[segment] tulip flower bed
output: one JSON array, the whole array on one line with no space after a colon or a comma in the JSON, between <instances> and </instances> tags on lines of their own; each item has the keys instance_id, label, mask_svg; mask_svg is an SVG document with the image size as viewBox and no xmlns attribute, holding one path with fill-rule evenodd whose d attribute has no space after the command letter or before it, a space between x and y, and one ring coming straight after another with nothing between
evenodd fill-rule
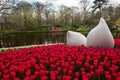
<instances>
[{"instance_id":1,"label":"tulip flower bed","mask_svg":"<svg viewBox=\"0 0 120 80\"><path fill-rule=\"evenodd\" d=\"M116 47L120 47L120 38L115 38L114 41L115 41L115 45Z\"/></svg>"},{"instance_id":2,"label":"tulip flower bed","mask_svg":"<svg viewBox=\"0 0 120 80\"><path fill-rule=\"evenodd\" d=\"M53 45L49 46L41 46L30 48L23 48L19 50L12 50L5 52L0 52L0 80L120 80L120 50L117 48L93 48L91 47L87 48L83 46L73 47L62 45Z\"/></svg>"}]
</instances>

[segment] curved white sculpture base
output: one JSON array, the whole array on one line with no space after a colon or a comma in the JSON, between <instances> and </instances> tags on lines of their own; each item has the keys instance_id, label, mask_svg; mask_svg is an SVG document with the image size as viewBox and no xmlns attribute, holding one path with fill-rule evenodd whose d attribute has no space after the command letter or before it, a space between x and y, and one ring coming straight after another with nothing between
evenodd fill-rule
<instances>
[{"instance_id":1,"label":"curved white sculpture base","mask_svg":"<svg viewBox=\"0 0 120 80\"><path fill-rule=\"evenodd\" d=\"M86 37L80 33L72 31L68 31L67 34L67 45L70 46L78 46L82 45L86 46Z\"/></svg>"},{"instance_id":2,"label":"curved white sculpture base","mask_svg":"<svg viewBox=\"0 0 120 80\"><path fill-rule=\"evenodd\" d=\"M115 47L114 46L114 40L112 35L104 19L102 18L101 17L99 24L92 30L88 33L87 40L87 46L98 47L111 48Z\"/></svg>"}]
</instances>

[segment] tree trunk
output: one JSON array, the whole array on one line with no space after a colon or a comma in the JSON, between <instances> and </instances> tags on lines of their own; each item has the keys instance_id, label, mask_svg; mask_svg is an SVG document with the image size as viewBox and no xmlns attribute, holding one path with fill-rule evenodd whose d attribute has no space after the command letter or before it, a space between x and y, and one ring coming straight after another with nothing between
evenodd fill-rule
<instances>
[{"instance_id":1,"label":"tree trunk","mask_svg":"<svg viewBox=\"0 0 120 80\"><path fill-rule=\"evenodd\" d=\"M41 17L38 17L38 26L41 27Z\"/></svg>"},{"instance_id":2,"label":"tree trunk","mask_svg":"<svg viewBox=\"0 0 120 80\"><path fill-rule=\"evenodd\" d=\"M27 19L25 14L24 16L24 27L26 30L27 26Z\"/></svg>"},{"instance_id":3,"label":"tree trunk","mask_svg":"<svg viewBox=\"0 0 120 80\"><path fill-rule=\"evenodd\" d=\"M102 12L102 8L100 6L99 10L100 8L100 17L103 17Z\"/></svg>"}]
</instances>

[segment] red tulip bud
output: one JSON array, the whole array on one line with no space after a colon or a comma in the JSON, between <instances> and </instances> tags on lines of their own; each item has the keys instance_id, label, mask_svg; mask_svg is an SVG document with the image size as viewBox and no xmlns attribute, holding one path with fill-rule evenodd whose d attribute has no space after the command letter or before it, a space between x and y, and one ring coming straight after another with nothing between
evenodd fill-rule
<instances>
[{"instance_id":1,"label":"red tulip bud","mask_svg":"<svg viewBox=\"0 0 120 80\"><path fill-rule=\"evenodd\" d=\"M31 72L31 70L27 70L26 75L26 76L30 76Z\"/></svg>"},{"instance_id":2,"label":"red tulip bud","mask_svg":"<svg viewBox=\"0 0 120 80\"><path fill-rule=\"evenodd\" d=\"M10 77L15 78L16 74L15 72L10 72Z\"/></svg>"},{"instance_id":3,"label":"red tulip bud","mask_svg":"<svg viewBox=\"0 0 120 80\"><path fill-rule=\"evenodd\" d=\"M30 80L30 78L29 77L25 77L24 80Z\"/></svg>"},{"instance_id":4,"label":"red tulip bud","mask_svg":"<svg viewBox=\"0 0 120 80\"><path fill-rule=\"evenodd\" d=\"M80 74L79 72L75 72L75 78L79 78Z\"/></svg>"},{"instance_id":5,"label":"red tulip bud","mask_svg":"<svg viewBox=\"0 0 120 80\"><path fill-rule=\"evenodd\" d=\"M92 71L90 73L92 78L93 75L94 77L94 72Z\"/></svg>"},{"instance_id":6,"label":"red tulip bud","mask_svg":"<svg viewBox=\"0 0 120 80\"><path fill-rule=\"evenodd\" d=\"M112 78L116 79L117 75L117 73L112 73Z\"/></svg>"},{"instance_id":7,"label":"red tulip bud","mask_svg":"<svg viewBox=\"0 0 120 80\"><path fill-rule=\"evenodd\" d=\"M111 76L109 75L105 75L106 80L111 80Z\"/></svg>"},{"instance_id":8,"label":"red tulip bud","mask_svg":"<svg viewBox=\"0 0 120 80\"><path fill-rule=\"evenodd\" d=\"M118 76L116 80L120 80L120 76Z\"/></svg>"},{"instance_id":9,"label":"red tulip bud","mask_svg":"<svg viewBox=\"0 0 120 80\"><path fill-rule=\"evenodd\" d=\"M88 68L89 68L89 63L85 63L85 67Z\"/></svg>"},{"instance_id":10,"label":"red tulip bud","mask_svg":"<svg viewBox=\"0 0 120 80\"><path fill-rule=\"evenodd\" d=\"M75 64L76 63L72 61L71 64L71 66L74 66Z\"/></svg>"},{"instance_id":11,"label":"red tulip bud","mask_svg":"<svg viewBox=\"0 0 120 80\"><path fill-rule=\"evenodd\" d=\"M75 66L69 66L69 70L73 71L74 67Z\"/></svg>"},{"instance_id":12,"label":"red tulip bud","mask_svg":"<svg viewBox=\"0 0 120 80\"><path fill-rule=\"evenodd\" d=\"M87 73L87 78L90 79L91 77L91 73Z\"/></svg>"},{"instance_id":13,"label":"red tulip bud","mask_svg":"<svg viewBox=\"0 0 120 80\"><path fill-rule=\"evenodd\" d=\"M61 80L63 78L60 76L58 76L57 80Z\"/></svg>"},{"instance_id":14,"label":"red tulip bud","mask_svg":"<svg viewBox=\"0 0 120 80\"><path fill-rule=\"evenodd\" d=\"M15 78L15 80L21 80L19 78Z\"/></svg>"},{"instance_id":15,"label":"red tulip bud","mask_svg":"<svg viewBox=\"0 0 120 80\"><path fill-rule=\"evenodd\" d=\"M35 80L36 76L35 78L35 75L33 75L29 78L32 80Z\"/></svg>"},{"instance_id":16,"label":"red tulip bud","mask_svg":"<svg viewBox=\"0 0 120 80\"><path fill-rule=\"evenodd\" d=\"M51 80L56 80L55 76L54 76L49 79Z\"/></svg>"},{"instance_id":17,"label":"red tulip bud","mask_svg":"<svg viewBox=\"0 0 120 80\"><path fill-rule=\"evenodd\" d=\"M69 70L68 73L69 76L71 76L73 72L74 71Z\"/></svg>"},{"instance_id":18,"label":"red tulip bud","mask_svg":"<svg viewBox=\"0 0 120 80\"><path fill-rule=\"evenodd\" d=\"M78 78L74 78L74 80L80 80Z\"/></svg>"},{"instance_id":19,"label":"red tulip bud","mask_svg":"<svg viewBox=\"0 0 120 80\"><path fill-rule=\"evenodd\" d=\"M9 75L3 75L3 80L9 80Z\"/></svg>"},{"instance_id":20,"label":"red tulip bud","mask_svg":"<svg viewBox=\"0 0 120 80\"><path fill-rule=\"evenodd\" d=\"M94 66L92 65L90 65L90 70L93 71L94 70Z\"/></svg>"},{"instance_id":21,"label":"red tulip bud","mask_svg":"<svg viewBox=\"0 0 120 80\"><path fill-rule=\"evenodd\" d=\"M37 76L38 78L39 73L37 70L34 74L36 78Z\"/></svg>"},{"instance_id":22,"label":"red tulip bud","mask_svg":"<svg viewBox=\"0 0 120 80\"><path fill-rule=\"evenodd\" d=\"M64 75L65 74L67 73L67 69L65 67L63 70Z\"/></svg>"},{"instance_id":23,"label":"red tulip bud","mask_svg":"<svg viewBox=\"0 0 120 80\"><path fill-rule=\"evenodd\" d=\"M96 75L96 76L100 76L101 72L99 69L95 71Z\"/></svg>"},{"instance_id":24,"label":"red tulip bud","mask_svg":"<svg viewBox=\"0 0 120 80\"><path fill-rule=\"evenodd\" d=\"M48 77L44 76L40 79L43 80L47 80L47 78Z\"/></svg>"}]
</instances>

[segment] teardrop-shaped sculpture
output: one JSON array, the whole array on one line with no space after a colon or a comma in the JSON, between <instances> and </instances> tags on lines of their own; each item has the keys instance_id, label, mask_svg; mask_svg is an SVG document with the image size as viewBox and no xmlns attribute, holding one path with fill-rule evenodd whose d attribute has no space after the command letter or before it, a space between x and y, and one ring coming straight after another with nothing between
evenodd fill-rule
<instances>
[{"instance_id":1,"label":"teardrop-shaped sculpture","mask_svg":"<svg viewBox=\"0 0 120 80\"><path fill-rule=\"evenodd\" d=\"M86 37L82 34L78 32L70 31L68 31L67 34L67 45L70 46L78 46L82 45L86 46Z\"/></svg>"},{"instance_id":2,"label":"teardrop-shaped sculpture","mask_svg":"<svg viewBox=\"0 0 120 80\"><path fill-rule=\"evenodd\" d=\"M87 46L98 47L111 48L115 47L114 46L114 39L111 32L110 31L108 27L108 26L103 18L100 18L100 21L98 25L88 33L87 40Z\"/></svg>"}]
</instances>

